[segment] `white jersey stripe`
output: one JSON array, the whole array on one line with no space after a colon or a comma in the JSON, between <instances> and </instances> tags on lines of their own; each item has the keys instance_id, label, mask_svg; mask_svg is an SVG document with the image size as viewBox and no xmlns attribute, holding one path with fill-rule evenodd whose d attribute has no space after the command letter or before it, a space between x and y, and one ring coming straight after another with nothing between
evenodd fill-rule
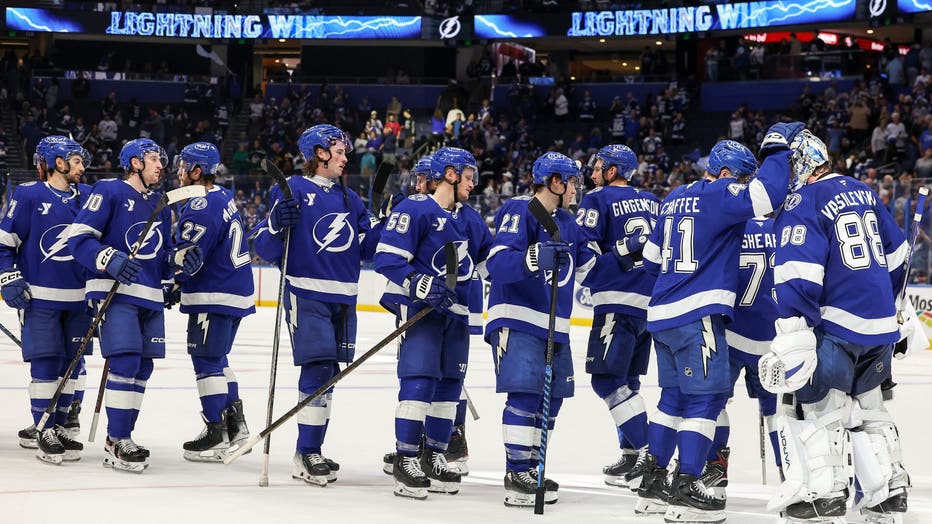
<instances>
[{"instance_id":1,"label":"white jersey stripe","mask_svg":"<svg viewBox=\"0 0 932 524\"><path fill-rule=\"evenodd\" d=\"M487 322L491 323L499 319L509 319L523 322L542 327L546 329L549 324L549 314L536 311L526 307L504 303L497 304L489 308ZM565 317L556 317L555 331L559 333L569 333L570 319Z\"/></svg>"},{"instance_id":2,"label":"white jersey stripe","mask_svg":"<svg viewBox=\"0 0 932 524\"><path fill-rule=\"evenodd\" d=\"M591 298L593 306L609 305L614 304L622 305L647 311L649 305L650 297L636 293L619 291L602 291L592 294Z\"/></svg>"},{"instance_id":3,"label":"white jersey stripe","mask_svg":"<svg viewBox=\"0 0 932 524\"><path fill-rule=\"evenodd\" d=\"M753 209L755 216L762 216L766 215L774 210L769 196L762 182L756 178L748 184L748 189Z\"/></svg>"},{"instance_id":4,"label":"white jersey stripe","mask_svg":"<svg viewBox=\"0 0 932 524\"><path fill-rule=\"evenodd\" d=\"M748 338L726 329L726 338L728 345L747 354L756 355L765 355L770 351L771 341L759 341Z\"/></svg>"},{"instance_id":5,"label":"white jersey stripe","mask_svg":"<svg viewBox=\"0 0 932 524\"><path fill-rule=\"evenodd\" d=\"M653 305L648 308L648 322L656 322L678 317L696 310L702 307L713 305L722 305L733 308L736 296L735 292L721 289L713 289L698 293L677 301L666 304Z\"/></svg>"},{"instance_id":6,"label":"white jersey stripe","mask_svg":"<svg viewBox=\"0 0 932 524\"><path fill-rule=\"evenodd\" d=\"M821 308L822 320L836 324L855 333L866 335L882 335L897 332L899 328L895 316L873 319L863 318L842 309L830 306L825 306Z\"/></svg>"},{"instance_id":7,"label":"white jersey stripe","mask_svg":"<svg viewBox=\"0 0 932 524\"><path fill-rule=\"evenodd\" d=\"M798 261L788 261L776 267L774 271L774 284L776 285L785 283L795 279L799 279L811 282L821 286L824 279L824 267L818 264L814 263Z\"/></svg>"},{"instance_id":8,"label":"white jersey stripe","mask_svg":"<svg viewBox=\"0 0 932 524\"><path fill-rule=\"evenodd\" d=\"M299 289L324 293L339 295L351 296L355 297L358 293L358 283L339 282L339 281L319 279L307 277L299 277L288 275L287 278L289 284Z\"/></svg>"}]
</instances>

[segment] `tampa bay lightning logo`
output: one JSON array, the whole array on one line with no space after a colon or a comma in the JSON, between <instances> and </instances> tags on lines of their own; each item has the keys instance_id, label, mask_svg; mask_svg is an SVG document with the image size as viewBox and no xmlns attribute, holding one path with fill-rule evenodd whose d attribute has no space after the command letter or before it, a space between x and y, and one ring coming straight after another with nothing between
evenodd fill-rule
<instances>
[{"instance_id":1,"label":"tampa bay lightning logo","mask_svg":"<svg viewBox=\"0 0 932 524\"><path fill-rule=\"evenodd\" d=\"M789 211L793 209L799 205L802 200L802 196L797 193L791 193L786 199L784 205L784 210Z\"/></svg>"},{"instance_id":2,"label":"tampa bay lightning logo","mask_svg":"<svg viewBox=\"0 0 932 524\"><path fill-rule=\"evenodd\" d=\"M562 287L573 281L575 270L575 262L571 256L570 259L570 264L565 268L561 268L560 273L560 279L558 283L558 287ZM543 276L548 285L551 283L553 276L551 271L545 271ZM573 243L568 244L572 247ZM565 274L562 272L565 271Z\"/></svg>"},{"instance_id":3,"label":"tampa bay lightning logo","mask_svg":"<svg viewBox=\"0 0 932 524\"><path fill-rule=\"evenodd\" d=\"M314 240L318 247L317 253L324 251L332 253L338 253L343 252L349 249L353 243L355 232L351 224L347 219L350 213L346 212L326 214L316 222L312 231Z\"/></svg>"},{"instance_id":4,"label":"tampa bay lightning logo","mask_svg":"<svg viewBox=\"0 0 932 524\"><path fill-rule=\"evenodd\" d=\"M440 35L440 39L449 39L454 38L459 35L462 27L461 23L459 20L458 15L444 19L440 24L438 30Z\"/></svg>"},{"instance_id":5,"label":"tampa bay lightning logo","mask_svg":"<svg viewBox=\"0 0 932 524\"><path fill-rule=\"evenodd\" d=\"M198 197L191 200L190 206L191 210L196 211L202 210L206 208L208 204L207 198L202 197Z\"/></svg>"},{"instance_id":6,"label":"tampa bay lightning logo","mask_svg":"<svg viewBox=\"0 0 932 524\"><path fill-rule=\"evenodd\" d=\"M49 228L41 235L39 244L40 250L43 256L42 263L50 259L57 262L64 262L73 260L73 256L67 248L67 242L69 231L69 224L59 224Z\"/></svg>"},{"instance_id":7,"label":"tampa bay lightning logo","mask_svg":"<svg viewBox=\"0 0 932 524\"><path fill-rule=\"evenodd\" d=\"M468 251L468 241L454 241L456 247L459 265L457 275L457 281L466 281L472 278L475 267L475 265ZM434 254L431 261L431 266L437 276L446 274L446 259L444 249L442 245Z\"/></svg>"},{"instance_id":8,"label":"tampa bay lightning logo","mask_svg":"<svg viewBox=\"0 0 932 524\"><path fill-rule=\"evenodd\" d=\"M161 221L155 221L146 236L141 242L135 258L141 260L150 260L155 258L157 253L161 250L163 243L163 236L160 229ZM145 220L134 224L129 228L125 234L125 244L130 251L133 249L147 223Z\"/></svg>"},{"instance_id":9,"label":"tampa bay lightning logo","mask_svg":"<svg viewBox=\"0 0 932 524\"><path fill-rule=\"evenodd\" d=\"M592 309L593 305L591 292L588 287L579 287L576 291L575 295L576 303L581 306L588 309Z\"/></svg>"}]
</instances>

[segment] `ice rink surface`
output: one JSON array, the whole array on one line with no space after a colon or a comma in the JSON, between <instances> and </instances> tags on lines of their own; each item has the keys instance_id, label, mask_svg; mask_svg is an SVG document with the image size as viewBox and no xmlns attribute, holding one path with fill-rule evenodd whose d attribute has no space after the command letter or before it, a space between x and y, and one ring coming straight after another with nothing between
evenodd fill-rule
<instances>
[{"instance_id":1,"label":"ice rink surface","mask_svg":"<svg viewBox=\"0 0 932 524\"><path fill-rule=\"evenodd\" d=\"M95 443L86 442L103 360L96 354L88 359L88 385L79 440L86 444L82 460L56 467L37 461L33 451L19 448L16 432L30 423L27 397L28 367L22 363L18 349L6 337L0 336L0 496L1 522L132 523L308 522L313 523L467 523L480 522L638 523L663 522L661 517L637 517L633 514L634 496L628 489L605 486L600 468L618 458L616 433L604 403L592 392L583 364L588 327L572 327L576 381L576 396L563 404L548 454L547 474L561 484L559 502L538 517L529 509L506 508L503 504L504 453L500 425L504 396L496 394L490 348L478 337L473 337L466 385L482 419L467 422L471 472L457 496L433 494L424 502L393 496L393 480L381 471L382 455L394 447L393 416L396 402L395 345L390 345L338 385L324 454L340 463L339 481L324 488L312 487L290 478L297 429L294 420L273 433L269 488L257 487L262 446L231 465L194 463L183 460L181 444L197 436L202 426L191 363L185 351L185 318L175 310L166 313L168 357L156 363L133 439L151 450L150 467L141 475L102 468L105 413ZM888 406L900 428L906 463L913 480L905 522L932 523L932 407L932 350L895 362L896 398ZM728 408L732 424L727 515L730 523L775 522L775 517L765 512L766 501L779 480L768 449L768 487L761 484L756 401L748 400L740 380L737 395ZM243 321L230 361L239 379L248 425L255 434L264 427L274 315L274 308L259 308L259 312ZM297 370L292 364L287 336L283 337L275 408L276 418L297 403ZM383 313L360 313L357 357L393 329L393 317ZM653 369L644 379L642 392L651 412L659 394ZM0 308L0 322L18 334L15 312L5 307ZM849 522L862 520L849 511Z\"/></svg>"}]
</instances>

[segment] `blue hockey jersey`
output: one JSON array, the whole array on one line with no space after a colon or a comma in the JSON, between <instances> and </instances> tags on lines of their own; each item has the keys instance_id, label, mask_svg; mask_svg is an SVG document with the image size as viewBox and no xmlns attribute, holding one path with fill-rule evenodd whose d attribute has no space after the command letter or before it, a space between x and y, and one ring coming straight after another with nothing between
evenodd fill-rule
<instances>
[{"instance_id":1,"label":"blue hockey jersey","mask_svg":"<svg viewBox=\"0 0 932 524\"><path fill-rule=\"evenodd\" d=\"M0 223L0 269L17 268L29 285L33 304L37 307L54 310L83 310L87 274L83 266L76 262L68 245L69 229L80 209L81 204L91 193L91 187L80 183L70 195L64 195L45 182L30 182L19 185L14 191L7 212Z\"/></svg>"},{"instance_id":2,"label":"blue hockey jersey","mask_svg":"<svg viewBox=\"0 0 932 524\"><path fill-rule=\"evenodd\" d=\"M726 325L726 337L729 345L745 353L756 355L763 355L770 351L770 345L775 335L774 323L777 317L777 311L773 289L773 276L776 241L773 229L774 219L755 218L746 222L739 259L739 279L738 294L733 313L733 322Z\"/></svg>"},{"instance_id":3,"label":"blue hockey jersey","mask_svg":"<svg viewBox=\"0 0 932 524\"><path fill-rule=\"evenodd\" d=\"M96 267L96 258L100 251L109 246L129 254L159 201L162 195L156 192L140 193L124 180L108 179L97 182L71 227L68 245L77 260L89 270L91 276L87 282L86 299L104 299L115 281L110 275ZM174 246L171 234L172 222L171 209L167 206L160 212L146 238L144 238L135 258L142 266L136 282L130 285L120 285L113 300L155 310L164 309L162 282L171 277L167 260L170 249Z\"/></svg>"},{"instance_id":4,"label":"blue hockey jersey","mask_svg":"<svg viewBox=\"0 0 932 524\"><path fill-rule=\"evenodd\" d=\"M254 291L250 254L242 219L230 191L215 184L205 197L192 198L183 208L178 223L178 233L181 240L199 245L203 253L204 263L200 270L192 276L183 280L181 285L182 295L180 309L182 313L218 313L241 318L255 312Z\"/></svg>"},{"instance_id":5,"label":"blue hockey jersey","mask_svg":"<svg viewBox=\"0 0 932 524\"><path fill-rule=\"evenodd\" d=\"M489 341L491 334L501 328L508 328L527 333L542 339L547 339L550 307L551 274L543 270L531 275L525 268L525 253L531 244L552 240L550 236L528 210L529 196L511 198L497 212L494 223L497 232L487 262L491 291L489 296L485 340ZM573 216L565 210L560 209L555 212L554 217L561 233L562 240L571 246L571 262L568 268L560 271L554 340L559 343L569 343L570 316L573 304L575 271L589 271L596 261L589 250L580 248L579 228Z\"/></svg>"},{"instance_id":6,"label":"blue hockey jersey","mask_svg":"<svg viewBox=\"0 0 932 524\"><path fill-rule=\"evenodd\" d=\"M593 255L598 257L595 264L581 284L590 288L592 302L595 314L614 312L646 319L647 309L655 278L647 274L639 262L634 269L626 272L621 270L612 251L617 241L636 235L650 235L655 223L659 207L659 200L652 193L627 186L603 186L587 193L581 201L576 220L580 227L580 246L592 251Z\"/></svg>"},{"instance_id":7,"label":"blue hockey jersey","mask_svg":"<svg viewBox=\"0 0 932 524\"><path fill-rule=\"evenodd\" d=\"M867 345L894 343L899 339L895 300L903 282L908 246L904 235L876 194L868 186L852 178L831 174L805 186L787 198L783 210L776 219L774 229L779 238L774 279L780 318L804 316L811 327L820 326L828 333L850 342Z\"/></svg>"},{"instance_id":8,"label":"blue hockey jersey","mask_svg":"<svg viewBox=\"0 0 932 524\"><path fill-rule=\"evenodd\" d=\"M658 275L652 293L647 316L649 330L653 332L675 328L711 315L721 314L731 319L738 286L739 251L746 221L756 216L763 216L773 211L785 197L789 184L788 152L771 154L761 165L755 178L748 184L740 184L730 177L713 181L705 179L674 189L662 203L656 226L643 250L645 269Z\"/></svg>"},{"instance_id":9,"label":"blue hockey jersey","mask_svg":"<svg viewBox=\"0 0 932 524\"><path fill-rule=\"evenodd\" d=\"M492 243L492 237L482 217L472 208L458 203L453 211L445 210L429 195L413 195L396 206L385 223L375 258L375 269L389 280L380 303L392 312L398 313L398 306L409 306L411 315L421 308L423 304L413 304L409 297L407 278L411 273L421 273L443 278L446 271L444 247L446 243L453 242L457 249L458 257L457 284L456 288L457 302L447 312L469 326L470 298L474 273L484 264Z\"/></svg>"},{"instance_id":10,"label":"blue hockey jersey","mask_svg":"<svg viewBox=\"0 0 932 524\"><path fill-rule=\"evenodd\" d=\"M372 230L378 222L369 212L357 194L322 177L291 176L287 181L300 206L300 224L291 230L286 279L289 290L303 298L332 303L356 304L361 262L372 258L378 241L378 229ZM272 263L279 263L283 252L283 239L271 233L266 226L258 228L254 246L259 256ZM271 188L270 199L273 205L282 199L282 192L277 185Z\"/></svg>"}]
</instances>

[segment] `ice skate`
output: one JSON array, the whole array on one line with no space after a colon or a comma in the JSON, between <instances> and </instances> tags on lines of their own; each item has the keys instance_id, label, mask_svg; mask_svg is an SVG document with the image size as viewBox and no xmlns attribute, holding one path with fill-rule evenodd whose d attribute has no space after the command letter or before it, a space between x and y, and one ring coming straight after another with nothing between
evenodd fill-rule
<instances>
[{"instance_id":1,"label":"ice skate","mask_svg":"<svg viewBox=\"0 0 932 524\"><path fill-rule=\"evenodd\" d=\"M37 433L37 448L36 457L41 461L51 464L60 465L64 459L65 449L58 437L58 435L54 428L47 428L42 431Z\"/></svg>"},{"instance_id":2,"label":"ice skate","mask_svg":"<svg viewBox=\"0 0 932 524\"><path fill-rule=\"evenodd\" d=\"M711 490L715 497L724 500L726 499L725 487L727 487L728 483L727 471L730 452L730 448L726 446L716 452L716 458L707 462L699 479L705 486Z\"/></svg>"},{"instance_id":3,"label":"ice skate","mask_svg":"<svg viewBox=\"0 0 932 524\"><path fill-rule=\"evenodd\" d=\"M76 438L80 433L80 420L79 416L81 411L81 401L76 399L71 403L66 421L63 425L64 429L72 439Z\"/></svg>"},{"instance_id":4,"label":"ice skate","mask_svg":"<svg viewBox=\"0 0 932 524\"><path fill-rule=\"evenodd\" d=\"M610 465L603 467L603 473L605 477L604 481L606 485L622 487L627 487L628 483L624 476L633 469L636 463L638 456L638 451L630 449L622 449L622 455L616 462Z\"/></svg>"},{"instance_id":5,"label":"ice skate","mask_svg":"<svg viewBox=\"0 0 932 524\"><path fill-rule=\"evenodd\" d=\"M34 424L23 429L18 432L19 446L27 449L37 449L38 445L36 440L37 432Z\"/></svg>"},{"instance_id":6,"label":"ice skate","mask_svg":"<svg viewBox=\"0 0 932 524\"><path fill-rule=\"evenodd\" d=\"M249 439L250 435L249 430L246 424L242 404L242 400L238 399L226 410L226 428L229 441L229 447L231 452L235 450ZM251 449L245 453L246 454L250 453Z\"/></svg>"},{"instance_id":7,"label":"ice skate","mask_svg":"<svg viewBox=\"0 0 932 524\"><path fill-rule=\"evenodd\" d=\"M205 427L197 438L191 441L185 442L183 446L184 451L183 455L186 460L197 462L220 462L229 453L230 443L227 434L227 423L223 420L213 423L207 422L205 417Z\"/></svg>"},{"instance_id":8,"label":"ice skate","mask_svg":"<svg viewBox=\"0 0 932 524\"><path fill-rule=\"evenodd\" d=\"M461 481L461 476L457 473L451 470L447 463L444 453L428 449L425 449L420 458L421 469L427 476L430 481L428 488L429 492L453 494L458 493Z\"/></svg>"},{"instance_id":9,"label":"ice skate","mask_svg":"<svg viewBox=\"0 0 932 524\"><path fill-rule=\"evenodd\" d=\"M73 439L68 431L61 425L55 427L56 434L64 449L63 461L78 461L81 457L80 455L84 448L83 444Z\"/></svg>"},{"instance_id":10,"label":"ice skate","mask_svg":"<svg viewBox=\"0 0 932 524\"><path fill-rule=\"evenodd\" d=\"M454 426L454 430L451 435L447 450L445 453L445 457L449 466L450 470L455 472L463 476L469 475L468 456L468 448L465 433L465 425Z\"/></svg>"},{"instance_id":11,"label":"ice skate","mask_svg":"<svg viewBox=\"0 0 932 524\"><path fill-rule=\"evenodd\" d=\"M328 483L332 483L336 482L338 478L337 473L340 468L340 464L326 457L324 457L324 461L330 469L330 473L327 477Z\"/></svg>"},{"instance_id":12,"label":"ice skate","mask_svg":"<svg viewBox=\"0 0 932 524\"><path fill-rule=\"evenodd\" d=\"M786 523L819 522L837 524L844 524L847 507L848 491L837 492L825 497L809 502L799 502L791 504L782 511L780 515Z\"/></svg>"},{"instance_id":13,"label":"ice skate","mask_svg":"<svg viewBox=\"0 0 932 524\"><path fill-rule=\"evenodd\" d=\"M295 479L302 480L309 484L322 487L326 487L328 483L328 477L331 473L325 459L319 454L309 454L303 455L296 453L294 457L294 466L292 476Z\"/></svg>"},{"instance_id":14,"label":"ice skate","mask_svg":"<svg viewBox=\"0 0 932 524\"><path fill-rule=\"evenodd\" d=\"M656 466L656 457L649 452L646 446L639 450L635 464L624 476L624 481L632 491L637 491L643 480L643 476L648 472L652 471Z\"/></svg>"},{"instance_id":15,"label":"ice skate","mask_svg":"<svg viewBox=\"0 0 932 524\"><path fill-rule=\"evenodd\" d=\"M903 521L903 517L908 508L907 499L907 494L904 492L894 495L878 505L861 509L860 513L869 524L901 524Z\"/></svg>"},{"instance_id":16,"label":"ice skate","mask_svg":"<svg viewBox=\"0 0 932 524\"><path fill-rule=\"evenodd\" d=\"M383 457L383 465L382 469L385 474L389 475L393 475L393 469L395 458L397 453L393 451L394 452L386 453Z\"/></svg>"},{"instance_id":17,"label":"ice skate","mask_svg":"<svg viewBox=\"0 0 932 524\"><path fill-rule=\"evenodd\" d=\"M508 471L504 478L504 485L506 492L504 503L506 506L517 507L530 507L534 506L535 496L537 485L537 480L532 477L529 471L518 472Z\"/></svg>"},{"instance_id":18,"label":"ice skate","mask_svg":"<svg viewBox=\"0 0 932 524\"><path fill-rule=\"evenodd\" d=\"M396 481L394 491L395 496L407 497L422 500L426 500L428 494L428 490L431 486L431 481L421 468L420 460L416 457L408 457L396 453L393 466L393 476Z\"/></svg>"},{"instance_id":19,"label":"ice skate","mask_svg":"<svg viewBox=\"0 0 932 524\"><path fill-rule=\"evenodd\" d=\"M147 457L148 459L147 451L139 447L131 438L127 438L114 440L107 436L105 446L104 467L112 467L113 469L137 473L142 473L148 466Z\"/></svg>"},{"instance_id":20,"label":"ice skate","mask_svg":"<svg viewBox=\"0 0 932 524\"><path fill-rule=\"evenodd\" d=\"M544 504L555 504L558 500L558 496L559 484L551 479L545 477L544 482L545 489ZM538 470L536 467L533 467L528 471L536 484L538 481Z\"/></svg>"},{"instance_id":21,"label":"ice skate","mask_svg":"<svg viewBox=\"0 0 932 524\"><path fill-rule=\"evenodd\" d=\"M694 475L686 474L679 474L672 480L668 506L664 516L665 523L706 523L717 524L725 522L725 501L715 497L711 490Z\"/></svg>"},{"instance_id":22,"label":"ice skate","mask_svg":"<svg viewBox=\"0 0 932 524\"><path fill-rule=\"evenodd\" d=\"M644 515L657 514L664 514L668 507L668 502L670 495L670 485L667 468L655 467L641 475L641 481L636 491L638 498L634 510L636 514ZM654 457L650 454L650 464L656 464Z\"/></svg>"}]
</instances>

